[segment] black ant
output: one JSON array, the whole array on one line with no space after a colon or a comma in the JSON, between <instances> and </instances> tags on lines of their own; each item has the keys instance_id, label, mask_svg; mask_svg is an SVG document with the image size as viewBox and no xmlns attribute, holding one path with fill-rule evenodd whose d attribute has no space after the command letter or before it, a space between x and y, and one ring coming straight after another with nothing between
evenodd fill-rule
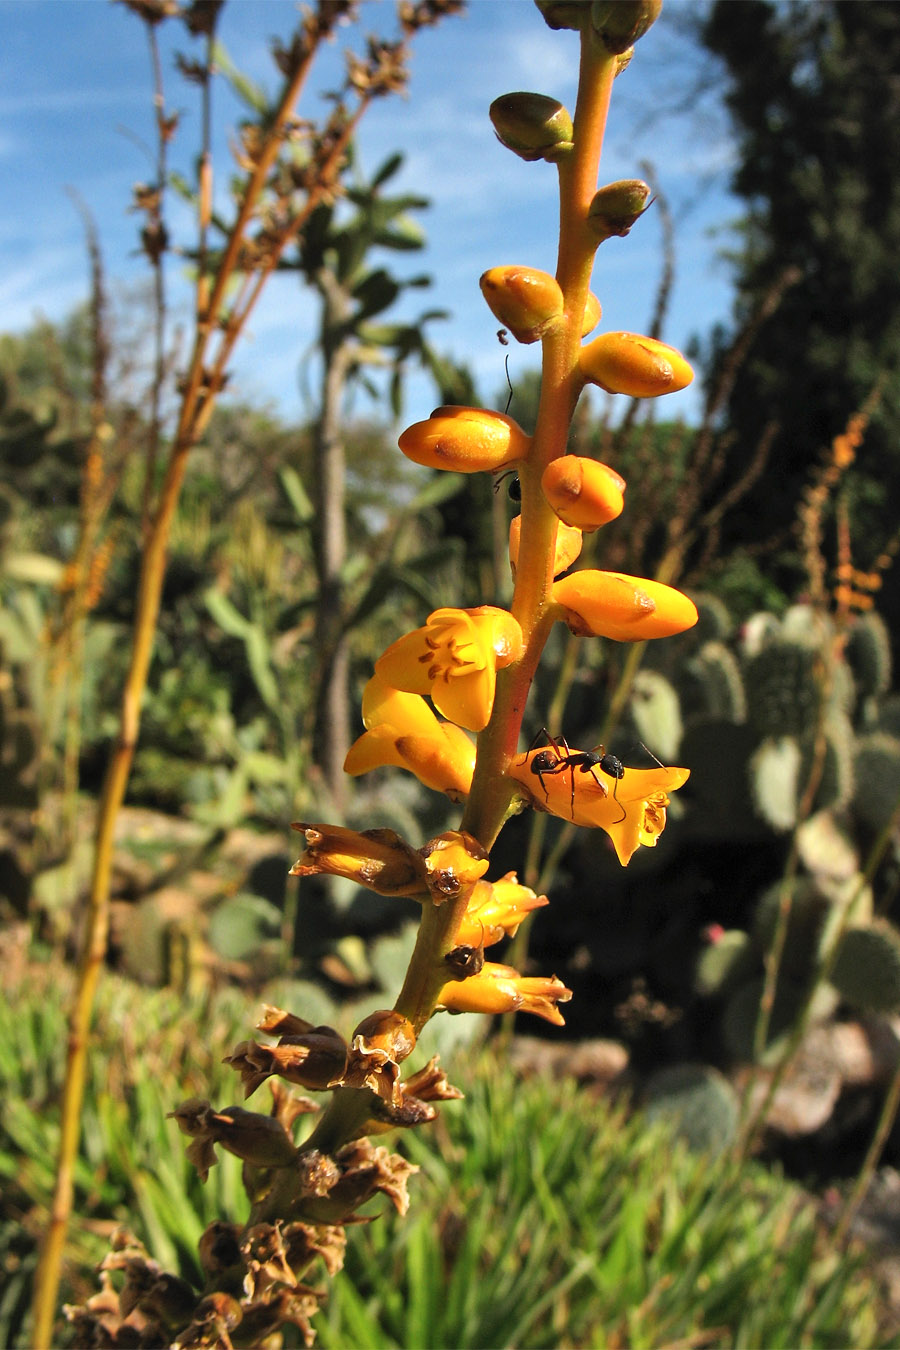
<instances>
[{"instance_id":1,"label":"black ant","mask_svg":"<svg viewBox=\"0 0 900 1350\"><path fill-rule=\"evenodd\" d=\"M507 491L510 500L516 503L520 503L522 499L521 484L517 473L513 470L507 470L494 482L494 491L497 492L501 484L505 479L510 478Z\"/></svg>"},{"instance_id":2,"label":"black ant","mask_svg":"<svg viewBox=\"0 0 900 1350\"><path fill-rule=\"evenodd\" d=\"M556 739L545 728L541 728L529 749L529 753L542 740L549 742L549 748L541 751L530 761L530 769L538 778L547 800L549 795L543 777L569 771L571 775L571 813L574 820L575 772L589 773L606 796L609 791L607 786L597 775L597 769L614 780L613 799L622 811L619 821L624 820L627 814L617 799L618 782L624 776L625 768L617 756L605 751L603 746L591 751L572 751L564 738Z\"/></svg>"}]
</instances>

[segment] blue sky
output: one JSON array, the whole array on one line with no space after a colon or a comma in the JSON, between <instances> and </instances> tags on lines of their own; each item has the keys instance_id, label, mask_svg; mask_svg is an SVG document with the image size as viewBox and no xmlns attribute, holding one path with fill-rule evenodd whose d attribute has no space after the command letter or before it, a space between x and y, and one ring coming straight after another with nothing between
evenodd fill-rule
<instances>
[{"instance_id":1,"label":"blue sky","mask_svg":"<svg viewBox=\"0 0 900 1350\"><path fill-rule=\"evenodd\" d=\"M467 11L416 39L409 97L384 99L368 114L360 136L360 163L370 171L395 149L407 156L395 186L428 196L433 206L421 218L429 238L427 251L387 259L399 272L432 274L432 290L411 292L406 315L431 307L449 309L453 317L432 327L434 345L473 365L487 400L503 383L503 350L477 284L481 271L505 262L555 269L556 174L548 165L523 163L497 143L486 112L493 97L515 89L535 89L574 107L577 35L548 31L530 0L471 0ZM82 224L65 189L74 188L97 220L109 282L127 287L147 274L136 249L138 219L128 211L132 183L152 177L153 130L149 65L143 25L123 7L100 0L0 0L0 331L21 331L39 314L57 320L86 296L87 271ZM679 346L728 315L731 298L728 270L717 255L727 240L721 228L740 211L725 189L733 152L710 72L684 35L684 0L669 0L662 18L638 46L633 64L616 83L600 182L640 175L640 160L652 161L677 223L677 274L665 339ZM277 279L259 307L232 370L237 394L271 402L289 417L303 415L297 368L314 332L315 310L294 279ZM600 329L645 329L650 321L661 260L658 216L651 210L626 240L611 240L599 250L593 285L605 308ZM219 35L239 67L270 90L276 86L268 39L291 32L297 14L292 0L227 0ZM174 71L173 48L190 52L190 40L179 23L162 27L168 105L184 113L172 156L174 166L189 170L199 120L196 94ZM299 111L314 115L321 106L321 90L338 82L342 50L353 34L342 30ZM230 172L227 132L239 111L223 89L214 107L220 184ZM435 398L425 380L412 380L406 397L409 421L426 414ZM370 1L362 6L362 27L389 29L393 6ZM173 199L169 228L187 244L191 240L188 212ZM509 347L511 375L536 365L535 348ZM695 392L667 398L666 413L690 416L697 411ZM174 308L188 296L177 260L171 260L168 281Z\"/></svg>"}]
</instances>

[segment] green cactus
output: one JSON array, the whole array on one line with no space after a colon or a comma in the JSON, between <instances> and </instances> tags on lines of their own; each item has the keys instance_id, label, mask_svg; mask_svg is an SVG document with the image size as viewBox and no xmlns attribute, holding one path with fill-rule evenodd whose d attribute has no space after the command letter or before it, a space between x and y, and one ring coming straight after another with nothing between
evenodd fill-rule
<instances>
[{"instance_id":1,"label":"green cactus","mask_svg":"<svg viewBox=\"0 0 900 1350\"><path fill-rule=\"evenodd\" d=\"M785 831L790 829L797 823L797 810L803 752L794 736L772 736L763 740L751 757L749 765L750 784L756 811L774 830Z\"/></svg>"},{"instance_id":2,"label":"green cactus","mask_svg":"<svg viewBox=\"0 0 900 1350\"><path fill-rule=\"evenodd\" d=\"M729 1055L738 1062L749 1063L754 1060L754 1041L764 983L763 977L759 976L743 984L733 992L725 1004L721 1021L721 1032L724 1045ZM800 984L783 977L778 981L762 1062L768 1064L776 1060L783 1046L784 1039L802 1009L803 1003L803 988Z\"/></svg>"},{"instance_id":3,"label":"green cactus","mask_svg":"<svg viewBox=\"0 0 900 1350\"><path fill-rule=\"evenodd\" d=\"M698 622L691 634L695 641L704 644L709 641L720 641L726 639L731 635L734 625L726 605L718 596L707 593L692 594L698 610Z\"/></svg>"},{"instance_id":4,"label":"green cactus","mask_svg":"<svg viewBox=\"0 0 900 1350\"><path fill-rule=\"evenodd\" d=\"M890 736L900 739L900 694L890 694L880 702L877 713L877 730L881 731Z\"/></svg>"},{"instance_id":5,"label":"green cactus","mask_svg":"<svg viewBox=\"0 0 900 1350\"><path fill-rule=\"evenodd\" d=\"M638 739L662 760L671 763L677 756L683 733L682 719L678 694L668 679L657 671L642 668L636 675L632 685L629 710Z\"/></svg>"},{"instance_id":6,"label":"green cactus","mask_svg":"<svg viewBox=\"0 0 900 1350\"><path fill-rule=\"evenodd\" d=\"M747 714L747 701L739 662L731 650L722 641L712 640L704 644L688 666L688 674L697 685L704 712L710 716L736 722L743 722Z\"/></svg>"},{"instance_id":7,"label":"green cactus","mask_svg":"<svg viewBox=\"0 0 900 1350\"><path fill-rule=\"evenodd\" d=\"M900 801L900 739L880 731L859 739L854 764L856 787L853 798L853 807L857 820L869 830L877 832L886 826Z\"/></svg>"},{"instance_id":8,"label":"green cactus","mask_svg":"<svg viewBox=\"0 0 900 1350\"><path fill-rule=\"evenodd\" d=\"M890 688L892 668L890 634L882 618L875 611L858 617L853 621L846 646L846 659L856 678L861 696L869 700L885 693Z\"/></svg>"},{"instance_id":9,"label":"green cactus","mask_svg":"<svg viewBox=\"0 0 900 1350\"><path fill-rule=\"evenodd\" d=\"M900 932L886 920L876 918L871 925L850 927L842 936L830 978L832 984L844 1000L860 1010L875 1013L895 1013L900 1010Z\"/></svg>"},{"instance_id":10,"label":"green cactus","mask_svg":"<svg viewBox=\"0 0 900 1350\"><path fill-rule=\"evenodd\" d=\"M826 718L823 729L824 739L824 754L820 768L820 775L812 803L812 810L841 809L849 803L854 789L854 762L855 740L852 724L847 716L832 709ZM799 774L799 792L803 796L817 762L818 752L817 737L811 734L802 744L803 756Z\"/></svg>"},{"instance_id":11,"label":"green cactus","mask_svg":"<svg viewBox=\"0 0 900 1350\"><path fill-rule=\"evenodd\" d=\"M743 931L735 929L725 931L702 950L698 958L694 978L694 987L697 993L703 996L724 995L746 979L758 965L758 956L753 947L749 935Z\"/></svg>"},{"instance_id":12,"label":"green cactus","mask_svg":"<svg viewBox=\"0 0 900 1350\"><path fill-rule=\"evenodd\" d=\"M716 1070L705 1065L685 1063L664 1068L650 1075L645 1088L645 1115L650 1119L672 1119L679 1136L695 1151L719 1154L734 1140L739 1118L739 1104L736 1092L728 1080Z\"/></svg>"},{"instance_id":13,"label":"green cactus","mask_svg":"<svg viewBox=\"0 0 900 1350\"><path fill-rule=\"evenodd\" d=\"M745 676L749 720L760 736L779 738L804 735L812 730L818 717L821 699L823 665L821 653L809 645L780 639L769 643L746 663Z\"/></svg>"}]
</instances>

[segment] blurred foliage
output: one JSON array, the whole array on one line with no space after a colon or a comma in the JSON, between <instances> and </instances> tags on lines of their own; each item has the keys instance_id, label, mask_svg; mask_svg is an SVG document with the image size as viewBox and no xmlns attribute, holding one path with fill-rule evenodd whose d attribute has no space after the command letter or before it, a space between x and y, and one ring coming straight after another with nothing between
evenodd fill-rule
<instances>
[{"instance_id":1,"label":"blurred foliage","mask_svg":"<svg viewBox=\"0 0 900 1350\"><path fill-rule=\"evenodd\" d=\"M765 477L727 527L730 542L745 542L755 534L775 535L789 526L793 504L820 445L828 443L877 382L885 376L885 395L853 476L867 564L871 564L895 523L885 512L899 485L897 352L900 347L900 282L896 265L900 236L900 189L895 168L900 147L900 99L896 79L900 50L900 12L896 4L779 3L768 0L719 0L703 13L700 41L723 62L725 99L738 142L731 188L746 205L732 257L737 291L735 318L739 324L784 268L795 267L799 283L790 287L741 366L727 401L727 422L735 434L735 467L748 458L770 418L779 423L775 444L780 490L774 495ZM723 344L713 339L712 367L721 366Z\"/></svg>"},{"instance_id":2,"label":"blurred foliage","mask_svg":"<svg viewBox=\"0 0 900 1350\"><path fill-rule=\"evenodd\" d=\"M688 1154L664 1120L653 1125L567 1081L515 1080L487 1053L466 1062L466 1102L446 1104L426 1138L410 1130L397 1141L422 1171L413 1183L414 1211L403 1221L391 1214L351 1230L345 1278L335 1281L316 1328L323 1346L528 1346L655 1345L714 1338L717 1345L888 1346L892 1341L875 1286L854 1254L834 1258L808 1198L762 1168ZM236 990L188 1000L109 978L102 988L76 1183L76 1213L66 1284L67 1298L86 1298L114 1225L126 1219L163 1266L193 1279L196 1242L211 1219L243 1219L239 1160L224 1154L203 1187L185 1159L185 1140L165 1114L171 1102L199 1093L223 1104L236 1098L234 1073L219 1062L234 1040L244 1037L252 1012ZM6 999L0 1007L0 1075L7 1107L0 1125L0 1249L4 1273L0 1331L2 1344L24 1344L23 1321L39 1228L49 1199L65 1028L57 994L70 977L52 964L20 980L7 959ZM301 998L310 1017L334 1013L313 989L275 986L265 996L282 1005Z\"/></svg>"}]
</instances>

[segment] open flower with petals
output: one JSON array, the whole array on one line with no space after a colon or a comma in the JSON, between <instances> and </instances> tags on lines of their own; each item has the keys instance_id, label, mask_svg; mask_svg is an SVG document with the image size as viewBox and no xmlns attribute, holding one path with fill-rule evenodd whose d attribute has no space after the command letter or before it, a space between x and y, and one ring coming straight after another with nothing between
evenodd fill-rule
<instances>
[{"instance_id":1,"label":"open flower with petals","mask_svg":"<svg viewBox=\"0 0 900 1350\"><path fill-rule=\"evenodd\" d=\"M649 769L625 768L619 779L603 771L598 764L589 766L579 764L540 774L533 766L534 757L547 752L544 746L516 758L507 772L526 789L536 807L582 826L602 828L610 837L620 862L625 866L639 846L654 847L665 826L669 795L688 780L690 769L660 766Z\"/></svg>"},{"instance_id":2,"label":"open flower with petals","mask_svg":"<svg viewBox=\"0 0 900 1350\"><path fill-rule=\"evenodd\" d=\"M462 1012L500 1013L517 1011L533 1013L556 1025L565 1025L557 1004L571 1000L572 992L556 977L523 977L511 966L486 962L478 973L464 980L451 982L444 986L437 1003L448 1010Z\"/></svg>"},{"instance_id":3,"label":"open flower with petals","mask_svg":"<svg viewBox=\"0 0 900 1350\"><path fill-rule=\"evenodd\" d=\"M457 941L460 945L486 947L498 942L505 936L513 936L528 913L549 903L546 896L538 895L531 889L518 883L516 873L510 872L494 883L480 880L476 883L457 933Z\"/></svg>"},{"instance_id":4,"label":"open flower with petals","mask_svg":"<svg viewBox=\"0 0 900 1350\"><path fill-rule=\"evenodd\" d=\"M406 635L391 645L375 664L376 673L385 683L408 693L430 696L437 709L458 726L478 732L487 725L493 704L497 670L517 660L522 653L522 635L519 623L506 611L488 605L469 610L444 607L431 614L425 626Z\"/></svg>"},{"instance_id":5,"label":"open flower with petals","mask_svg":"<svg viewBox=\"0 0 900 1350\"><path fill-rule=\"evenodd\" d=\"M579 528L560 522L557 531L553 575L558 576L569 568L577 559L581 552L583 544L583 533ZM509 542L509 549L511 566L514 578L518 562L521 533L521 516L516 516L510 521Z\"/></svg>"},{"instance_id":6,"label":"open flower with petals","mask_svg":"<svg viewBox=\"0 0 900 1350\"><path fill-rule=\"evenodd\" d=\"M662 583L618 573L584 569L554 583L553 598L565 612L562 617L575 635L594 635L627 642L670 636L692 627L698 620L697 608L685 594Z\"/></svg>"},{"instance_id":7,"label":"open flower with petals","mask_svg":"<svg viewBox=\"0 0 900 1350\"><path fill-rule=\"evenodd\" d=\"M408 769L427 786L458 800L468 796L475 764L475 745L458 725L438 720L425 700L416 694L397 691L376 674L364 688L362 712L366 731L350 748L344 763L345 773L355 776L386 765Z\"/></svg>"}]
</instances>

